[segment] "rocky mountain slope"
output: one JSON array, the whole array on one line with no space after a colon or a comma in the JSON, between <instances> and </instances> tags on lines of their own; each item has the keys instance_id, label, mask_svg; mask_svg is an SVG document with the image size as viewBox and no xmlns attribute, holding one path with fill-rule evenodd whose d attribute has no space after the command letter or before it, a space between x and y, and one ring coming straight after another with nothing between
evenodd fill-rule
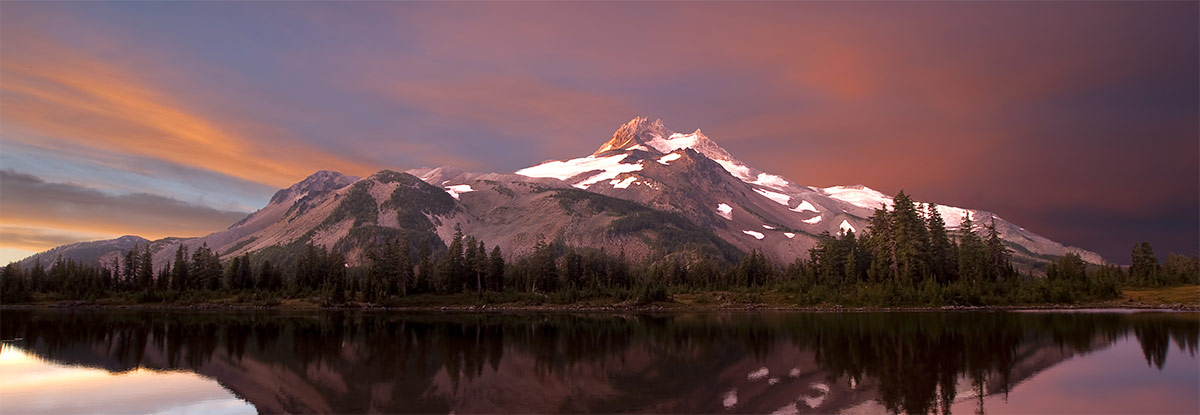
<instances>
[{"instance_id":1,"label":"rocky mountain slope","mask_svg":"<svg viewBox=\"0 0 1200 415\"><path fill-rule=\"evenodd\" d=\"M166 266L180 243L192 250L204 244L225 257L250 253L288 263L305 244L312 243L343 252L352 266L366 260L368 250L386 241L406 235L414 247L427 241L435 252L444 248L457 227L512 256L528 253L539 240L558 241L573 246L622 251L635 260L668 256L721 258L733 262L745 251L760 250L780 265L806 255L821 232L865 231L874 209L893 204L891 197L864 186L808 187L757 169L736 159L701 132L679 133L667 129L661 121L638 117L625 124L593 154L579 158L541 163L509 174L465 172L453 167L422 168L401 172L383 170L363 179L323 170L274 195L266 206L223 231L197 238L168 238L152 243L155 267ZM1098 254L1053 242L986 211L943 206L938 207L950 230L957 229L968 214L978 226L994 219L1001 236L1013 250L1016 262L1032 265L1073 251L1092 263L1103 263ZM148 241L132 236L114 240L68 245L40 254L44 263L60 255L78 260L115 259L118 252Z\"/></svg>"}]
</instances>

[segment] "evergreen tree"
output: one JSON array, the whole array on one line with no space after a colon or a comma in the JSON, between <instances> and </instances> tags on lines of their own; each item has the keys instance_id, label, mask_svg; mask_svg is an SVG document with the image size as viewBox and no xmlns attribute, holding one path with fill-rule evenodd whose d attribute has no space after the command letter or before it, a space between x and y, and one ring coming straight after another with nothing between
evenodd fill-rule
<instances>
[{"instance_id":1,"label":"evergreen tree","mask_svg":"<svg viewBox=\"0 0 1200 415\"><path fill-rule=\"evenodd\" d=\"M220 285L223 276L223 272L219 256L216 254L204 243L193 251L191 267L188 272L190 282L193 284L191 288L201 290L216 290Z\"/></svg>"},{"instance_id":2,"label":"evergreen tree","mask_svg":"<svg viewBox=\"0 0 1200 415\"><path fill-rule=\"evenodd\" d=\"M986 246L988 260L986 274L989 280L994 281L1009 277L1015 274L1011 261L1011 252L1008 248L1004 246L1003 242L999 236L995 224L995 218L993 217L990 224L986 226L987 233Z\"/></svg>"},{"instance_id":3,"label":"evergreen tree","mask_svg":"<svg viewBox=\"0 0 1200 415\"><path fill-rule=\"evenodd\" d=\"M326 256L323 266L327 280L325 282L330 292L330 302L334 304L342 304L346 302L346 298L345 294L346 288L346 268L345 257L339 252L335 250Z\"/></svg>"},{"instance_id":4,"label":"evergreen tree","mask_svg":"<svg viewBox=\"0 0 1200 415\"><path fill-rule=\"evenodd\" d=\"M170 284L173 290L181 291L188 288L190 284L188 280L189 269L188 264L188 253L185 245L181 243L177 246Z\"/></svg>"},{"instance_id":5,"label":"evergreen tree","mask_svg":"<svg viewBox=\"0 0 1200 415\"><path fill-rule=\"evenodd\" d=\"M260 267L258 278L258 288L261 290L272 291L276 291L280 289L282 285L282 280L280 275L274 268L269 260L264 260Z\"/></svg>"},{"instance_id":6,"label":"evergreen tree","mask_svg":"<svg viewBox=\"0 0 1200 415\"><path fill-rule=\"evenodd\" d=\"M368 251L369 270L364 299L368 301L376 301L390 294L395 284L394 278L398 275L396 268L397 263L397 245L396 241L390 241Z\"/></svg>"},{"instance_id":7,"label":"evergreen tree","mask_svg":"<svg viewBox=\"0 0 1200 415\"><path fill-rule=\"evenodd\" d=\"M477 242L473 236L467 236L464 240L464 251L462 267L464 274L466 283L472 287L475 292L481 292L481 276L478 274L480 258L478 257L476 248Z\"/></svg>"},{"instance_id":8,"label":"evergreen tree","mask_svg":"<svg viewBox=\"0 0 1200 415\"><path fill-rule=\"evenodd\" d=\"M66 263L60 254L53 263L47 275L47 283L48 291L55 292L63 292L63 283L65 282L67 273L66 270Z\"/></svg>"},{"instance_id":9,"label":"evergreen tree","mask_svg":"<svg viewBox=\"0 0 1200 415\"><path fill-rule=\"evenodd\" d=\"M1083 283L1087 281L1086 265L1078 253L1069 253L1060 257L1050 264L1047 265L1047 279L1051 281L1063 281L1071 283Z\"/></svg>"},{"instance_id":10,"label":"evergreen tree","mask_svg":"<svg viewBox=\"0 0 1200 415\"><path fill-rule=\"evenodd\" d=\"M125 252L123 264L123 270L120 284L127 289L132 289L136 286L136 282L138 258L138 248L136 245L131 249Z\"/></svg>"},{"instance_id":11,"label":"evergreen tree","mask_svg":"<svg viewBox=\"0 0 1200 415\"><path fill-rule=\"evenodd\" d=\"M539 235L531 256L531 265L530 274L528 279L531 283L530 291L534 292L551 292L557 290L558 273L552 249L545 241L544 236Z\"/></svg>"},{"instance_id":12,"label":"evergreen tree","mask_svg":"<svg viewBox=\"0 0 1200 415\"><path fill-rule=\"evenodd\" d=\"M927 249L929 242L925 222L917 211L913 202L902 189L894 199L894 204L891 216L894 241L892 245L894 262L892 270L894 279L899 282L904 282L915 286L929 276L929 257Z\"/></svg>"},{"instance_id":13,"label":"evergreen tree","mask_svg":"<svg viewBox=\"0 0 1200 415\"><path fill-rule=\"evenodd\" d=\"M248 253L241 255L242 265L238 279L239 283L238 289L241 290L249 289L253 288L253 270L250 258Z\"/></svg>"},{"instance_id":14,"label":"evergreen tree","mask_svg":"<svg viewBox=\"0 0 1200 415\"><path fill-rule=\"evenodd\" d=\"M828 231L824 231L818 236L816 245L809 250L810 262L813 267L815 278L819 284L838 285L844 272L845 266L845 255L841 251L838 241ZM746 272L742 270L748 261L745 257L738 267L739 273ZM757 250L747 256L752 260Z\"/></svg>"},{"instance_id":15,"label":"evergreen tree","mask_svg":"<svg viewBox=\"0 0 1200 415\"><path fill-rule=\"evenodd\" d=\"M400 295L407 295L409 288L412 284L415 276L413 270L412 261L410 253L409 241L407 234L403 234L397 246L396 254L398 261L397 271L398 279L397 284Z\"/></svg>"},{"instance_id":16,"label":"evergreen tree","mask_svg":"<svg viewBox=\"0 0 1200 415\"><path fill-rule=\"evenodd\" d=\"M848 284L852 284L858 281L865 281L866 277L867 269L871 263L868 252L864 249L858 241L854 232L851 231L843 233L841 240L839 242L840 248L845 254L843 273L844 283Z\"/></svg>"},{"instance_id":17,"label":"evergreen tree","mask_svg":"<svg viewBox=\"0 0 1200 415\"><path fill-rule=\"evenodd\" d=\"M894 273L895 255L895 241L891 215L886 209L877 208L869 219L868 231L862 242L866 252L870 254L871 259L867 274L869 280L873 282L880 282L891 279Z\"/></svg>"},{"instance_id":18,"label":"evergreen tree","mask_svg":"<svg viewBox=\"0 0 1200 415\"><path fill-rule=\"evenodd\" d=\"M616 259L608 261L608 265L606 269L611 286L626 288L630 288L632 280L627 257L623 247L621 249Z\"/></svg>"},{"instance_id":19,"label":"evergreen tree","mask_svg":"<svg viewBox=\"0 0 1200 415\"><path fill-rule=\"evenodd\" d=\"M8 304L19 303L29 301L32 297L32 291L30 285L26 282L25 277L21 271L18 262L11 262L0 271L0 303Z\"/></svg>"},{"instance_id":20,"label":"evergreen tree","mask_svg":"<svg viewBox=\"0 0 1200 415\"><path fill-rule=\"evenodd\" d=\"M1130 267L1130 278L1135 284L1156 285L1160 283L1159 279L1160 267L1151 245L1147 242L1143 242L1135 244L1131 254L1132 260L1132 264Z\"/></svg>"},{"instance_id":21,"label":"evergreen tree","mask_svg":"<svg viewBox=\"0 0 1200 415\"><path fill-rule=\"evenodd\" d=\"M971 219L971 212L965 214L959 230L958 267L959 278L972 282L979 282L984 280L986 276L986 249L982 240L973 230L974 225Z\"/></svg>"},{"instance_id":22,"label":"evergreen tree","mask_svg":"<svg viewBox=\"0 0 1200 415\"><path fill-rule=\"evenodd\" d=\"M431 251L430 240L424 237L418 250L418 267L416 281L414 288L414 292L427 292L432 290L432 281L434 277L433 265Z\"/></svg>"},{"instance_id":23,"label":"evergreen tree","mask_svg":"<svg viewBox=\"0 0 1200 415\"><path fill-rule=\"evenodd\" d=\"M489 259L488 275L487 277L489 290L498 292L504 290L504 279L505 262L502 256L499 245L496 245L491 252Z\"/></svg>"},{"instance_id":24,"label":"evergreen tree","mask_svg":"<svg viewBox=\"0 0 1200 415\"><path fill-rule=\"evenodd\" d=\"M168 283L170 279L171 272L170 267L170 263L168 265L160 269L157 273L155 279L155 284L156 290L163 291L168 288Z\"/></svg>"},{"instance_id":25,"label":"evergreen tree","mask_svg":"<svg viewBox=\"0 0 1200 415\"><path fill-rule=\"evenodd\" d=\"M947 284L953 281L958 274L955 247L949 237L944 220L941 216L936 204L931 203L926 205L927 215L927 226L929 234L929 253L931 261L931 272L936 281L941 284Z\"/></svg>"},{"instance_id":26,"label":"evergreen tree","mask_svg":"<svg viewBox=\"0 0 1200 415\"><path fill-rule=\"evenodd\" d=\"M238 278L241 274L242 263L240 257L234 257L230 264L229 272L225 273L226 279L224 282L225 288L229 290L237 290L239 283Z\"/></svg>"},{"instance_id":27,"label":"evergreen tree","mask_svg":"<svg viewBox=\"0 0 1200 415\"><path fill-rule=\"evenodd\" d=\"M318 248L315 244L308 243L304 252L296 262L295 273L295 289L299 292L305 292L319 289L324 286L325 272L324 265L326 261L326 253L324 247Z\"/></svg>"},{"instance_id":28,"label":"evergreen tree","mask_svg":"<svg viewBox=\"0 0 1200 415\"><path fill-rule=\"evenodd\" d=\"M436 271L436 288L439 293L453 293L460 292L463 288L463 284L465 280L463 262L463 234L460 226L456 225L455 232L451 242L438 264Z\"/></svg>"},{"instance_id":29,"label":"evergreen tree","mask_svg":"<svg viewBox=\"0 0 1200 415\"><path fill-rule=\"evenodd\" d=\"M485 279L486 279L489 267L489 260L487 251L483 240L478 240L475 246L475 256L476 260L474 268L474 274L476 277L476 288L479 293L487 289Z\"/></svg>"},{"instance_id":30,"label":"evergreen tree","mask_svg":"<svg viewBox=\"0 0 1200 415\"><path fill-rule=\"evenodd\" d=\"M208 258L209 262L208 267L209 272L207 282L207 289L211 290L215 290L219 289L223 276L223 268L221 264L220 254L214 251L213 250Z\"/></svg>"},{"instance_id":31,"label":"evergreen tree","mask_svg":"<svg viewBox=\"0 0 1200 415\"><path fill-rule=\"evenodd\" d=\"M566 252L563 257L563 279L570 287L579 288L583 287L582 277L583 271L582 258L573 247L568 247ZM674 282L674 275L668 277L666 281ZM675 275L675 272L670 273Z\"/></svg>"},{"instance_id":32,"label":"evergreen tree","mask_svg":"<svg viewBox=\"0 0 1200 415\"><path fill-rule=\"evenodd\" d=\"M1169 283L1176 284L1200 284L1200 256L1194 256L1178 255L1174 253L1170 253L1162 266L1161 271L1165 278Z\"/></svg>"},{"instance_id":33,"label":"evergreen tree","mask_svg":"<svg viewBox=\"0 0 1200 415\"><path fill-rule=\"evenodd\" d=\"M141 255L137 256L137 281L138 289L143 290L148 290L152 289L153 279L152 254L151 247L147 245Z\"/></svg>"},{"instance_id":34,"label":"evergreen tree","mask_svg":"<svg viewBox=\"0 0 1200 415\"><path fill-rule=\"evenodd\" d=\"M35 292L43 292L47 291L46 282L47 276L43 265L40 260L40 256L34 257L34 265L30 272L30 284Z\"/></svg>"},{"instance_id":35,"label":"evergreen tree","mask_svg":"<svg viewBox=\"0 0 1200 415\"><path fill-rule=\"evenodd\" d=\"M773 268L765 256L759 250L755 250L743 257L734 270L737 279L741 281L749 287L762 286L773 277L774 272ZM840 274L840 270L836 271Z\"/></svg>"}]
</instances>

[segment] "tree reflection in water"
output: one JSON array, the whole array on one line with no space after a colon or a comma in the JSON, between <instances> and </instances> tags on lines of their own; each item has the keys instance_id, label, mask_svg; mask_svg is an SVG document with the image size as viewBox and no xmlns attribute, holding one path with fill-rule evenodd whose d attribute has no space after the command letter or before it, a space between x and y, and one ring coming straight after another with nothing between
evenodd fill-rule
<instances>
[{"instance_id":1,"label":"tree reflection in water","mask_svg":"<svg viewBox=\"0 0 1200 415\"><path fill-rule=\"evenodd\" d=\"M1195 356L1200 333L1200 321L1194 313L1029 313L989 312L861 313L718 313L643 315L332 312L327 313L5 310L0 329L5 342L52 361L122 372L138 368L192 371L215 379L263 412L603 412L636 411L705 413L720 412L835 412L873 401L896 413L949 413L952 402L1008 392L1013 386L1074 355L1098 350L1132 334L1140 344L1149 365L1163 369L1171 343Z\"/></svg>"}]
</instances>

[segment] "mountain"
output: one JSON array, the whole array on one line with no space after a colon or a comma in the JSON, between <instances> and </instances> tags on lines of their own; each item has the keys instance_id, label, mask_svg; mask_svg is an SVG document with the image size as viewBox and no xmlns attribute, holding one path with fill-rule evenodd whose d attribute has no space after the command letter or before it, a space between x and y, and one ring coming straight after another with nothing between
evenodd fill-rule
<instances>
[{"instance_id":1,"label":"mountain","mask_svg":"<svg viewBox=\"0 0 1200 415\"><path fill-rule=\"evenodd\" d=\"M820 188L798 185L780 176L761 171L737 159L701 132L679 133L667 129L661 121L638 117L623 125L595 153L579 158L549 161L510 173L471 173L449 166L398 171L383 170L362 179L322 170L288 188L278 191L266 206L222 231L198 238L168 238L151 243L156 268L173 260L177 244L193 249L204 244L225 257L249 253L284 263L291 261L305 244L312 243L343 252L351 265L365 262L369 249L405 234L414 248L428 242L433 251L443 250L457 228L512 256L527 254L539 240L624 253L634 260L676 257L688 260L704 257L736 261L744 251L759 250L780 265L806 255L821 232L865 231L874 209L894 203L892 197L861 185ZM1073 251L1092 264L1104 262L1096 253L1058 244L983 210L938 206L950 230L958 229L967 214L979 226L994 220L1001 237L1014 252L1014 262L1027 268ZM124 237L116 240L67 245L39 254L44 263L59 255L80 260L109 258L135 244L146 245L149 241Z\"/></svg>"},{"instance_id":2,"label":"mountain","mask_svg":"<svg viewBox=\"0 0 1200 415\"><path fill-rule=\"evenodd\" d=\"M92 262L101 261L108 263L121 254L136 246L144 246L152 242L144 238L132 235L128 235L113 239L84 242L62 245L24 259L19 262L22 269L31 269L40 258L43 266L49 268L53 261L58 257L79 262Z\"/></svg>"},{"instance_id":3,"label":"mountain","mask_svg":"<svg viewBox=\"0 0 1200 415\"><path fill-rule=\"evenodd\" d=\"M678 133L667 129L661 121L638 117L620 127L611 139L590 156L562 161L550 161L518 171L521 176L559 178L580 189L638 202L654 208L682 213L744 250L759 249L779 262L787 262L799 255L804 255L815 243L814 237L824 231L835 234L843 230L860 232L868 228L867 220L877 207L893 205L892 197L861 185L818 188L798 185L780 176L758 170L735 158L698 130L691 133ZM1098 264L1104 261L1098 254L1051 241L986 211L945 206L937 208L950 230L957 230L968 214L978 230L994 219L1000 236L1013 251L1017 262L1038 263L1072 252L1080 254L1085 261Z\"/></svg>"}]
</instances>

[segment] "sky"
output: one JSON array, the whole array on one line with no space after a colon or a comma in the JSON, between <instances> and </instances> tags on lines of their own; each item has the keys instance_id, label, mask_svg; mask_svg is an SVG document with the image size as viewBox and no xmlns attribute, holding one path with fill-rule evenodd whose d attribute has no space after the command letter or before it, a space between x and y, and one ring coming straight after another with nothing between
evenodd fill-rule
<instances>
[{"instance_id":1,"label":"sky","mask_svg":"<svg viewBox=\"0 0 1200 415\"><path fill-rule=\"evenodd\" d=\"M380 170L452 165L471 171L510 172L548 160L585 156L604 143L621 124L638 115L661 119L674 131L699 129L746 164L810 186L862 184L892 195L902 189L922 201L987 210L1050 239L1098 252L1109 262L1128 264L1133 243L1148 240L1162 258L1168 251L1196 255L1200 249L1200 6L1198 2L704 2L353 2L6 2L0 3L0 263L15 260L60 244L134 234L149 238L199 236L222 229L266 204L273 193L321 169L362 176Z\"/></svg>"}]
</instances>

